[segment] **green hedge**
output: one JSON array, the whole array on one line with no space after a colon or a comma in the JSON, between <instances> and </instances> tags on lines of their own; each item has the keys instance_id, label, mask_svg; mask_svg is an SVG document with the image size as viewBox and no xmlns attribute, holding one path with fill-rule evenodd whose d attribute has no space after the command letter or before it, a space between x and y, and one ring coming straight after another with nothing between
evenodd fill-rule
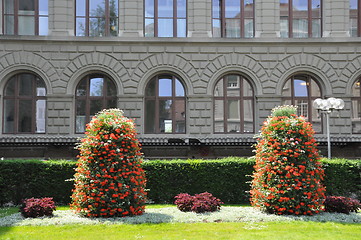
<instances>
[{"instance_id":1,"label":"green hedge","mask_svg":"<svg viewBox=\"0 0 361 240\"><path fill-rule=\"evenodd\" d=\"M148 195L149 199L157 203L170 203L178 193L186 192L192 194L208 191L226 203L247 203L249 198L248 191L254 164L254 160L241 158L227 158L216 160L165 160L145 161L142 166L146 170ZM75 161L49 161L27 160L2 160L0 164L0 205L9 202L19 203L23 198L38 197L53 197L58 204L69 204L73 181L65 181L73 178ZM361 160L333 159L331 160L323 160L326 175L325 182L327 190L327 195L339 195L355 197L361 200Z\"/></svg>"}]
</instances>

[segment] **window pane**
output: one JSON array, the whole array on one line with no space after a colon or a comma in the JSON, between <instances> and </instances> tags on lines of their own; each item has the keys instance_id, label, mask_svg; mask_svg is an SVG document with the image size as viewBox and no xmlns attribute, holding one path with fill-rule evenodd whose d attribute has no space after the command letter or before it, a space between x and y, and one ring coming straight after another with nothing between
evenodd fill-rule
<instances>
[{"instance_id":1,"label":"window pane","mask_svg":"<svg viewBox=\"0 0 361 240\"><path fill-rule=\"evenodd\" d=\"M174 132L172 130L172 100L160 100L159 103L159 126L160 132L165 133L170 133Z\"/></svg>"},{"instance_id":2,"label":"window pane","mask_svg":"<svg viewBox=\"0 0 361 240\"><path fill-rule=\"evenodd\" d=\"M361 133L361 104L360 100L353 100L352 103L352 132L355 133Z\"/></svg>"},{"instance_id":3,"label":"window pane","mask_svg":"<svg viewBox=\"0 0 361 240\"><path fill-rule=\"evenodd\" d=\"M14 14L14 0L5 0L4 5L5 14Z\"/></svg>"},{"instance_id":4,"label":"window pane","mask_svg":"<svg viewBox=\"0 0 361 240\"><path fill-rule=\"evenodd\" d=\"M313 19L312 22L312 37L321 37L321 19Z\"/></svg>"},{"instance_id":5,"label":"window pane","mask_svg":"<svg viewBox=\"0 0 361 240\"><path fill-rule=\"evenodd\" d=\"M85 128L86 120L86 112L85 114L86 108L86 102L83 100L77 100L76 103L76 132L84 132Z\"/></svg>"},{"instance_id":6,"label":"window pane","mask_svg":"<svg viewBox=\"0 0 361 240\"><path fill-rule=\"evenodd\" d=\"M172 79L164 78L160 78L159 81L159 96L163 97L168 96L166 97L172 96Z\"/></svg>"},{"instance_id":7,"label":"window pane","mask_svg":"<svg viewBox=\"0 0 361 240\"><path fill-rule=\"evenodd\" d=\"M104 34L105 28L105 18L90 18L89 21L89 36L105 36L105 32Z\"/></svg>"},{"instance_id":8,"label":"window pane","mask_svg":"<svg viewBox=\"0 0 361 240\"><path fill-rule=\"evenodd\" d=\"M282 96L284 96L291 97L292 93L291 82L293 80L288 80L285 84L282 90Z\"/></svg>"},{"instance_id":9,"label":"window pane","mask_svg":"<svg viewBox=\"0 0 361 240\"><path fill-rule=\"evenodd\" d=\"M238 100L229 100L228 103L228 111L227 124L227 128L228 132L240 132L240 114L239 109L240 111L240 105L239 107L240 101Z\"/></svg>"},{"instance_id":10,"label":"window pane","mask_svg":"<svg viewBox=\"0 0 361 240\"><path fill-rule=\"evenodd\" d=\"M173 19L158 19L158 37L173 37Z\"/></svg>"},{"instance_id":11,"label":"window pane","mask_svg":"<svg viewBox=\"0 0 361 240\"><path fill-rule=\"evenodd\" d=\"M34 76L30 74L20 74L19 77L19 95L22 96L29 96L33 95L33 82Z\"/></svg>"},{"instance_id":12,"label":"window pane","mask_svg":"<svg viewBox=\"0 0 361 240\"><path fill-rule=\"evenodd\" d=\"M91 118L93 116L104 108L102 102L102 100L91 100L90 103L90 114Z\"/></svg>"},{"instance_id":13,"label":"window pane","mask_svg":"<svg viewBox=\"0 0 361 240\"><path fill-rule=\"evenodd\" d=\"M318 133L322 132L322 124L321 124L322 122L321 117L320 117L318 112L317 109L312 108L312 102L310 106L312 109L312 128L316 131L314 132Z\"/></svg>"},{"instance_id":14,"label":"window pane","mask_svg":"<svg viewBox=\"0 0 361 240\"><path fill-rule=\"evenodd\" d=\"M18 19L18 34L21 35L35 35L35 17L33 16L19 16Z\"/></svg>"},{"instance_id":15,"label":"window pane","mask_svg":"<svg viewBox=\"0 0 361 240\"><path fill-rule=\"evenodd\" d=\"M297 99L295 100L295 104L298 108L297 109L297 115L300 116L305 116L303 117L308 118L308 102L307 100Z\"/></svg>"},{"instance_id":16,"label":"window pane","mask_svg":"<svg viewBox=\"0 0 361 240\"><path fill-rule=\"evenodd\" d=\"M85 30L86 25L85 23L85 19L83 18L77 18L76 21L76 36L85 36L86 31Z\"/></svg>"},{"instance_id":17,"label":"window pane","mask_svg":"<svg viewBox=\"0 0 361 240\"><path fill-rule=\"evenodd\" d=\"M240 0L225 0L225 17L228 18L240 18L241 10Z\"/></svg>"},{"instance_id":18,"label":"window pane","mask_svg":"<svg viewBox=\"0 0 361 240\"><path fill-rule=\"evenodd\" d=\"M222 100L215 100L214 107L214 116L215 132L224 132L224 101Z\"/></svg>"},{"instance_id":19,"label":"window pane","mask_svg":"<svg viewBox=\"0 0 361 240\"><path fill-rule=\"evenodd\" d=\"M177 22L177 37L186 37L186 19L178 19Z\"/></svg>"},{"instance_id":20,"label":"window pane","mask_svg":"<svg viewBox=\"0 0 361 240\"><path fill-rule=\"evenodd\" d=\"M311 78L310 85L312 96L313 97L321 97L321 92L319 87L317 83L312 79Z\"/></svg>"},{"instance_id":21,"label":"window pane","mask_svg":"<svg viewBox=\"0 0 361 240\"><path fill-rule=\"evenodd\" d=\"M119 7L118 2L120 1L116 0L109 0L110 18L111 17L118 17L118 13Z\"/></svg>"},{"instance_id":22,"label":"window pane","mask_svg":"<svg viewBox=\"0 0 361 240\"><path fill-rule=\"evenodd\" d=\"M240 20L238 19L226 19L226 24L225 29L226 33L226 37L231 38L239 38L240 36Z\"/></svg>"},{"instance_id":23,"label":"window pane","mask_svg":"<svg viewBox=\"0 0 361 240\"><path fill-rule=\"evenodd\" d=\"M37 96L46 96L46 88L44 83L41 79L37 78L36 79L36 83L37 87L36 92L37 92Z\"/></svg>"},{"instance_id":24,"label":"window pane","mask_svg":"<svg viewBox=\"0 0 361 240\"><path fill-rule=\"evenodd\" d=\"M35 11L35 0L19 0L19 14L20 12L20 11L24 11L33 12Z\"/></svg>"},{"instance_id":25,"label":"window pane","mask_svg":"<svg viewBox=\"0 0 361 240\"><path fill-rule=\"evenodd\" d=\"M311 5L312 3L312 17L317 18L321 17L321 5L320 0L312 0Z\"/></svg>"},{"instance_id":26,"label":"window pane","mask_svg":"<svg viewBox=\"0 0 361 240\"><path fill-rule=\"evenodd\" d=\"M219 0L213 0L212 3L212 14L213 16L211 17L216 18L220 18L221 16L221 1Z\"/></svg>"},{"instance_id":27,"label":"window pane","mask_svg":"<svg viewBox=\"0 0 361 240\"><path fill-rule=\"evenodd\" d=\"M16 81L13 77L12 79L10 79L6 85L5 92L5 96L14 96L15 94L15 85Z\"/></svg>"},{"instance_id":28,"label":"window pane","mask_svg":"<svg viewBox=\"0 0 361 240\"><path fill-rule=\"evenodd\" d=\"M105 0L89 0L89 16L96 17L105 17Z\"/></svg>"},{"instance_id":29,"label":"window pane","mask_svg":"<svg viewBox=\"0 0 361 240\"><path fill-rule=\"evenodd\" d=\"M350 9L358 9L358 0L349 0L350 5Z\"/></svg>"},{"instance_id":30,"label":"window pane","mask_svg":"<svg viewBox=\"0 0 361 240\"><path fill-rule=\"evenodd\" d=\"M106 84L107 82L107 88L106 92L107 96L116 96L117 94L117 90L115 85L112 80L107 79Z\"/></svg>"},{"instance_id":31,"label":"window pane","mask_svg":"<svg viewBox=\"0 0 361 240\"><path fill-rule=\"evenodd\" d=\"M113 17L115 18L110 18L110 22L109 31L111 36L118 36L118 18L117 18Z\"/></svg>"},{"instance_id":32,"label":"window pane","mask_svg":"<svg viewBox=\"0 0 361 240\"><path fill-rule=\"evenodd\" d=\"M358 33L357 31L358 27L357 18L352 18L354 19L350 19L350 36L353 37L357 37Z\"/></svg>"},{"instance_id":33,"label":"window pane","mask_svg":"<svg viewBox=\"0 0 361 240\"><path fill-rule=\"evenodd\" d=\"M90 88L90 96L103 96L103 83L104 79L102 78L91 78L90 81L89 90Z\"/></svg>"},{"instance_id":34,"label":"window pane","mask_svg":"<svg viewBox=\"0 0 361 240\"><path fill-rule=\"evenodd\" d=\"M185 119L186 115L185 111L185 101L183 100L176 100L175 103L175 132L178 133L185 133L185 127L186 129L185 123Z\"/></svg>"},{"instance_id":35,"label":"window pane","mask_svg":"<svg viewBox=\"0 0 361 240\"><path fill-rule=\"evenodd\" d=\"M219 96L223 96L223 90L224 92L223 88L224 90L223 85L223 79L219 80L221 81L218 81L215 87L214 91L214 95L215 97Z\"/></svg>"},{"instance_id":36,"label":"window pane","mask_svg":"<svg viewBox=\"0 0 361 240\"><path fill-rule=\"evenodd\" d=\"M293 8L294 14L297 12L304 12L308 10L308 1L306 0L292 0L293 2Z\"/></svg>"},{"instance_id":37,"label":"window pane","mask_svg":"<svg viewBox=\"0 0 361 240\"><path fill-rule=\"evenodd\" d=\"M154 37L154 19L145 19L145 37Z\"/></svg>"},{"instance_id":38,"label":"window pane","mask_svg":"<svg viewBox=\"0 0 361 240\"><path fill-rule=\"evenodd\" d=\"M177 17L180 18L186 18L186 0L177 0Z\"/></svg>"},{"instance_id":39,"label":"window pane","mask_svg":"<svg viewBox=\"0 0 361 240\"><path fill-rule=\"evenodd\" d=\"M154 0L145 0L145 17L152 17L153 19L154 15Z\"/></svg>"},{"instance_id":40,"label":"window pane","mask_svg":"<svg viewBox=\"0 0 361 240\"><path fill-rule=\"evenodd\" d=\"M146 91L146 96L155 96L156 94L156 82L157 82L156 80L152 80L147 86Z\"/></svg>"},{"instance_id":41,"label":"window pane","mask_svg":"<svg viewBox=\"0 0 361 240\"><path fill-rule=\"evenodd\" d=\"M39 17L39 35L45 36L48 35L48 17Z\"/></svg>"},{"instance_id":42,"label":"window pane","mask_svg":"<svg viewBox=\"0 0 361 240\"><path fill-rule=\"evenodd\" d=\"M158 0L158 17L173 17L173 0Z\"/></svg>"},{"instance_id":43,"label":"window pane","mask_svg":"<svg viewBox=\"0 0 361 240\"><path fill-rule=\"evenodd\" d=\"M85 79L81 81L76 90L76 95L79 96L86 96L86 90L87 80Z\"/></svg>"},{"instance_id":44,"label":"window pane","mask_svg":"<svg viewBox=\"0 0 361 240\"><path fill-rule=\"evenodd\" d=\"M177 98L179 96L185 96L184 92L184 88L181 82L177 79L175 79L176 83L175 81L176 87L176 94Z\"/></svg>"},{"instance_id":45,"label":"window pane","mask_svg":"<svg viewBox=\"0 0 361 240\"><path fill-rule=\"evenodd\" d=\"M253 0L246 0L248 1L244 1L244 17L247 18L253 18L254 14L254 4Z\"/></svg>"},{"instance_id":46,"label":"window pane","mask_svg":"<svg viewBox=\"0 0 361 240\"><path fill-rule=\"evenodd\" d=\"M217 19L213 19L213 37L221 37L221 20Z\"/></svg>"},{"instance_id":47,"label":"window pane","mask_svg":"<svg viewBox=\"0 0 361 240\"><path fill-rule=\"evenodd\" d=\"M352 96L359 97L361 96L360 93L360 81L358 81L353 85L352 92Z\"/></svg>"},{"instance_id":48,"label":"window pane","mask_svg":"<svg viewBox=\"0 0 361 240\"><path fill-rule=\"evenodd\" d=\"M155 125L155 101L153 100L147 100L146 103L145 113L146 117L145 126L145 132L148 133L154 133L156 132Z\"/></svg>"},{"instance_id":49,"label":"window pane","mask_svg":"<svg viewBox=\"0 0 361 240\"><path fill-rule=\"evenodd\" d=\"M27 133L32 131L31 124L32 126L32 100L20 100L19 103L19 109L18 128L18 132Z\"/></svg>"},{"instance_id":50,"label":"window pane","mask_svg":"<svg viewBox=\"0 0 361 240\"><path fill-rule=\"evenodd\" d=\"M11 99L5 99L4 102L4 133L12 133L15 131L14 128L14 123L15 115L14 117L15 111L14 113L15 105L15 100Z\"/></svg>"},{"instance_id":51,"label":"window pane","mask_svg":"<svg viewBox=\"0 0 361 240\"><path fill-rule=\"evenodd\" d=\"M281 18L280 21L280 34L282 38L288 38L289 34L289 26L288 19L284 18Z\"/></svg>"},{"instance_id":52,"label":"window pane","mask_svg":"<svg viewBox=\"0 0 361 240\"><path fill-rule=\"evenodd\" d=\"M243 96L247 97L248 96L253 96L253 90L251 86L248 82L249 81L243 80Z\"/></svg>"},{"instance_id":53,"label":"window pane","mask_svg":"<svg viewBox=\"0 0 361 240\"><path fill-rule=\"evenodd\" d=\"M297 97L306 97L308 96L307 85L306 81L300 80L295 79L294 82L294 96Z\"/></svg>"},{"instance_id":54,"label":"window pane","mask_svg":"<svg viewBox=\"0 0 361 240\"><path fill-rule=\"evenodd\" d=\"M243 102L244 120L244 131L245 133L249 133L254 132L254 128L253 107L252 100L244 100Z\"/></svg>"},{"instance_id":55,"label":"window pane","mask_svg":"<svg viewBox=\"0 0 361 240\"><path fill-rule=\"evenodd\" d=\"M245 19L244 22L245 26L244 27L244 34L245 38L250 38L254 37L254 33L253 29L254 29L253 23L253 19Z\"/></svg>"},{"instance_id":56,"label":"window pane","mask_svg":"<svg viewBox=\"0 0 361 240\"><path fill-rule=\"evenodd\" d=\"M48 15L48 0L39 0L39 15Z\"/></svg>"},{"instance_id":57,"label":"window pane","mask_svg":"<svg viewBox=\"0 0 361 240\"><path fill-rule=\"evenodd\" d=\"M5 23L4 25L5 29L4 30L5 34L9 35L13 35L14 33L14 16L5 16L4 21L5 19Z\"/></svg>"},{"instance_id":58,"label":"window pane","mask_svg":"<svg viewBox=\"0 0 361 240\"><path fill-rule=\"evenodd\" d=\"M296 38L307 38L308 36L308 20L306 19L293 19L293 37Z\"/></svg>"},{"instance_id":59,"label":"window pane","mask_svg":"<svg viewBox=\"0 0 361 240\"><path fill-rule=\"evenodd\" d=\"M86 0L76 0L76 16L86 16L85 9L86 11Z\"/></svg>"},{"instance_id":60,"label":"window pane","mask_svg":"<svg viewBox=\"0 0 361 240\"><path fill-rule=\"evenodd\" d=\"M239 76L235 75L227 75L229 76L225 77L227 80L227 96L230 97L239 97L240 95L240 81Z\"/></svg>"},{"instance_id":61,"label":"window pane","mask_svg":"<svg viewBox=\"0 0 361 240\"><path fill-rule=\"evenodd\" d=\"M45 118L46 108L46 100L37 100L36 103L36 127L35 131L38 133L45 133L45 122L46 116Z\"/></svg>"}]
</instances>

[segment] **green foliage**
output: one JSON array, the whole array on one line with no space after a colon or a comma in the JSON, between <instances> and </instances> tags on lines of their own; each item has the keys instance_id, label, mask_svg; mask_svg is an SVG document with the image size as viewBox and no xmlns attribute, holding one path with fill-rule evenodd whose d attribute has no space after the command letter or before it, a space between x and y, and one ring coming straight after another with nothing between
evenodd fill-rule
<instances>
[{"instance_id":1,"label":"green foliage","mask_svg":"<svg viewBox=\"0 0 361 240\"><path fill-rule=\"evenodd\" d=\"M144 171L141 167L142 155L140 152L139 142L136 138L136 131L133 121L123 116L123 112L118 109L108 109L100 112L95 116L87 126L85 135L78 147L80 151L75 176L75 187L72 197L72 202L71 207L83 216L90 217L119 217L137 215L141 215L144 211L145 198L146 194L144 190L145 184L145 176Z\"/></svg>"},{"instance_id":2,"label":"green foliage","mask_svg":"<svg viewBox=\"0 0 361 240\"><path fill-rule=\"evenodd\" d=\"M255 161L251 159L237 158L226 158L217 160L164 160L144 161L141 166L146 170L147 180L148 197L156 203L173 203L175 195L182 192L187 192L191 194L207 191L220 198L224 203L248 203L251 177ZM7 160L2 160L0 164L0 205L10 202L20 204L22 199L34 197L53 197L57 205L69 204L73 181L65 181L72 178L75 172L76 162L72 161ZM334 159L321 159L325 170L326 195L345 196L361 199L361 160Z\"/></svg>"},{"instance_id":3,"label":"green foliage","mask_svg":"<svg viewBox=\"0 0 361 240\"><path fill-rule=\"evenodd\" d=\"M288 105L284 105L282 106L276 107L272 109L272 114L270 114L274 117L280 117L284 116L286 117L290 117L297 114L297 106Z\"/></svg>"},{"instance_id":4,"label":"green foliage","mask_svg":"<svg viewBox=\"0 0 361 240\"><path fill-rule=\"evenodd\" d=\"M256 160L255 171L253 175L251 194L251 204L269 213L282 214L309 215L320 212L323 206L323 202L325 198L325 189L322 182L324 178L324 171L319 160L317 145L313 136L314 132L311 125L302 118L295 115L286 115L285 109L290 113L293 108L289 106L281 106L273 110L273 117L270 116L264 123L256 147Z\"/></svg>"}]
</instances>

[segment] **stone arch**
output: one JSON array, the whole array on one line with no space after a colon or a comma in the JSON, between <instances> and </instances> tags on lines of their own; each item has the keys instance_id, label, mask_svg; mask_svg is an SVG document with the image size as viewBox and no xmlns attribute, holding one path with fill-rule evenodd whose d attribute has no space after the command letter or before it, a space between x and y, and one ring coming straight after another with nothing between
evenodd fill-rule
<instances>
[{"instance_id":1,"label":"stone arch","mask_svg":"<svg viewBox=\"0 0 361 240\"><path fill-rule=\"evenodd\" d=\"M207 85L207 93L211 95L213 94L213 89L216 83L220 78L222 76L229 73L237 73L242 75L246 75L250 81L253 85L255 94L256 95L262 94L262 84L267 80L267 76L266 72L262 66L255 60L249 56L235 53L228 54L222 55L216 58L207 65L201 75L204 76L210 81L203 79L203 83Z\"/></svg>"},{"instance_id":2,"label":"stone arch","mask_svg":"<svg viewBox=\"0 0 361 240\"><path fill-rule=\"evenodd\" d=\"M271 78L272 85L277 95L281 95L282 88L289 77L298 73L303 73L312 75L318 82L320 84L321 90L324 96L331 95L332 93L332 88L337 88L339 84L338 85L338 80L337 75L333 68L325 61L320 57L309 54L295 54L284 59L279 63L275 67L271 74Z\"/></svg>"},{"instance_id":3,"label":"stone arch","mask_svg":"<svg viewBox=\"0 0 361 240\"><path fill-rule=\"evenodd\" d=\"M56 86L56 82L59 81L59 77L56 71L54 66L48 61L42 57L36 54L28 52L14 52L5 55L1 57L0 66L0 88L2 92L6 82L2 80L8 80L10 76L26 71L34 73L40 77L44 82L46 86L47 90L47 94L52 94L54 89Z\"/></svg>"},{"instance_id":4,"label":"stone arch","mask_svg":"<svg viewBox=\"0 0 361 240\"><path fill-rule=\"evenodd\" d=\"M196 88L201 88L201 86L198 86L197 83L199 81L199 77L197 72L193 66L189 62L183 58L177 55L165 54L156 54L158 55L153 55L145 59L140 63L138 65L133 72L132 77L133 81L138 82L138 94L144 95L145 88L148 81L154 76L159 73L166 72L170 73L174 73L182 79L187 95L197 92Z\"/></svg>"},{"instance_id":5,"label":"stone arch","mask_svg":"<svg viewBox=\"0 0 361 240\"><path fill-rule=\"evenodd\" d=\"M342 81L345 85L345 94L347 95L351 95L352 93L352 88L356 80L360 78L358 77L361 77L361 56L359 56L354 59L354 60L347 64L341 73L340 81Z\"/></svg>"},{"instance_id":6,"label":"stone arch","mask_svg":"<svg viewBox=\"0 0 361 240\"><path fill-rule=\"evenodd\" d=\"M134 94L134 84L130 84L131 80L128 72L122 63L121 63L116 59L106 54L102 53L95 52L81 55L76 58L67 65L62 74L62 79L70 79L66 84L66 94L74 94L75 89L77 84L82 77L90 73L101 72L107 75L113 79L118 87L118 94L122 95L126 93Z\"/></svg>"}]
</instances>

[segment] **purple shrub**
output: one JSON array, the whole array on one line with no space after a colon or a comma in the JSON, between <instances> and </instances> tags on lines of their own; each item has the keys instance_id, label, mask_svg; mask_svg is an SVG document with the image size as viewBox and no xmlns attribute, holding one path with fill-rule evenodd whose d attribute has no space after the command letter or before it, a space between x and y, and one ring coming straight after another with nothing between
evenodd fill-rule
<instances>
[{"instance_id":1,"label":"purple shrub","mask_svg":"<svg viewBox=\"0 0 361 240\"><path fill-rule=\"evenodd\" d=\"M45 216L53 216L53 211L57 209L56 208L53 198L29 198L31 199L26 199L24 200L20 209L21 214L25 217L29 217L33 218Z\"/></svg>"},{"instance_id":2,"label":"purple shrub","mask_svg":"<svg viewBox=\"0 0 361 240\"><path fill-rule=\"evenodd\" d=\"M325 201L324 203L326 212L333 212L349 214L351 212L357 212L361 207L361 206L360 202L356 199L340 196L327 196Z\"/></svg>"},{"instance_id":3,"label":"purple shrub","mask_svg":"<svg viewBox=\"0 0 361 240\"><path fill-rule=\"evenodd\" d=\"M190 194L184 193L179 194L175 197L176 199L175 204L177 205L178 209L185 212L190 211L192 211L198 213L209 212L213 212L219 210L221 205L223 202L215 197L210 193L206 192L198 194L194 196L188 195Z\"/></svg>"}]
</instances>

